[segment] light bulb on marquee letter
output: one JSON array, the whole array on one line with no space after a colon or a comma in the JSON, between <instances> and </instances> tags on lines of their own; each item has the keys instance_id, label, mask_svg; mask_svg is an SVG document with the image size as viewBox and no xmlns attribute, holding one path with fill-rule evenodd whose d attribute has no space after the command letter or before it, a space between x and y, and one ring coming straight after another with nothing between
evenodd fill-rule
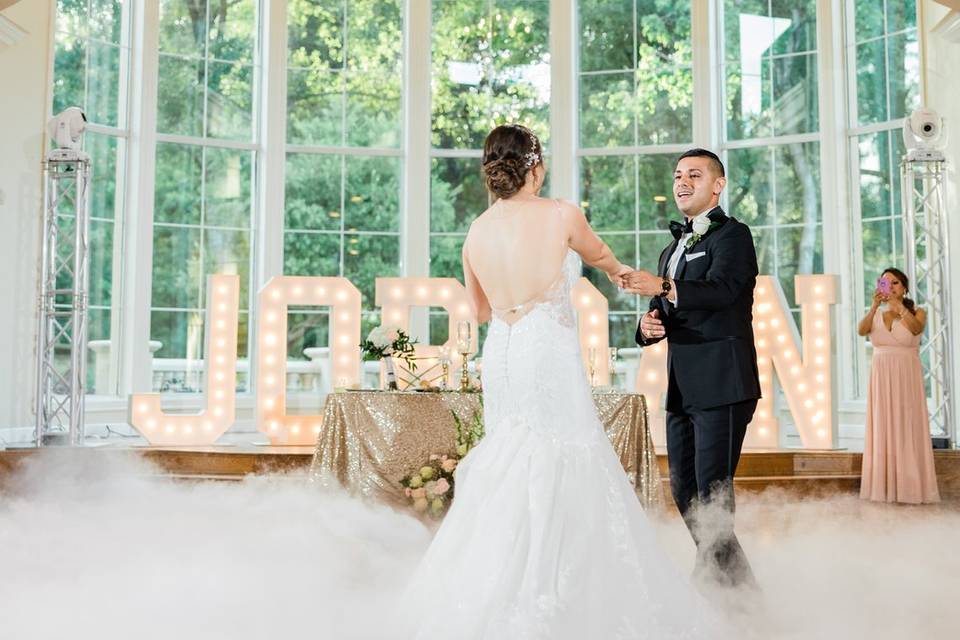
<instances>
[{"instance_id":1,"label":"light bulb on marquee letter","mask_svg":"<svg viewBox=\"0 0 960 640\"><path fill-rule=\"evenodd\" d=\"M755 293L754 324L762 398L758 403L757 412L745 439L744 447L776 448L779 444L778 422L775 416L773 374L775 370L804 448L829 449L835 446L835 414L832 389L832 349L830 309L836 302L837 277L830 275L796 275L795 279L796 303L801 307L802 341L778 281L770 276L758 276Z\"/></svg>"},{"instance_id":2,"label":"light bulb on marquee letter","mask_svg":"<svg viewBox=\"0 0 960 640\"><path fill-rule=\"evenodd\" d=\"M835 443L835 415L831 385L832 375L832 351L830 309L836 301L836 277L829 275L797 275L795 279L796 301L800 306L804 339L801 359L799 334L778 281L769 276L758 276L754 294L755 301L753 323L762 398L759 402L744 443L748 448L777 448L779 444L778 422L775 417L773 376L775 369L805 448L832 448ZM667 340L642 349L637 374L636 391L646 396L651 433L655 444L660 445L666 441L663 427L664 415L660 408L660 396L668 389Z\"/></svg>"},{"instance_id":3,"label":"light bulb on marquee letter","mask_svg":"<svg viewBox=\"0 0 960 640\"><path fill-rule=\"evenodd\" d=\"M360 359L361 293L348 279L340 277L277 276L270 279L258 294L259 318L266 318L267 322L257 322L259 341L256 388L257 392L257 428L268 436L273 444L308 445L315 443L317 434L315 429L301 428L302 424L320 423L320 416L286 415L287 312L290 301L297 305L331 306L330 321L330 359L332 380L346 380L348 387L359 383Z\"/></svg>"},{"instance_id":4,"label":"light bulb on marquee letter","mask_svg":"<svg viewBox=\"0 0 960 640\"><path fill-rule=\"evenodd\" d=\"M665 423L665 414L661 407L661 398L668 388L668 374L667 361L668 347L667 340L665 339L655 344L641 349L636 376L635 391L643 395L646 403L650 433L654 444L659 447L666 444Z\"/></svg>"},{"instance_id":5,"label":"light bulb on marquee letter","mask_svg":"<svg viewBox=\"0 0 960 640\"><path fill-rule=\"evenodd\" d=\"M431 379L430 368L438 364L442 347L447 346L450 353L456 353L457 322L468 321L471 325L471 352L478 352L478 323L473 313L465 287L456 278L404 277L382 277L375 280L375 304L381 308L381 324L397 327L405 332L409 331L410 309L415 306L438 307L445 309L448 315L448 341L443 345L430 345L418 344L414 346L416 356L426 360L418 363L418 373ZM447 384L454 386L457 366L452 366L449 370ZM402 390L407 383L401 378L396 381Z\"/></svg>"},{"instance_id":6,"label":"light bulb on marquee letter","mask_svg":"<svg viewBox=\"0 0 960 640\"><path fill-rule=\"evenodd\" d=\"M207 303L205 320L204 377L205 408L200 414L184 415L167 415L162 412L159 393L132 394L129 398L129 424L139 431L152 445L211 445L234 423L235 413L239 280L238 275L210 275L207 284ZM193 428L201 424L204 428Z\"/></svg>"},{"instance_id":7,"label":"light bulb on marquee letter","mask_svg":"<svg viewBox=\"0 0 960 640\"><path fill-rule=\"evenodd\" d=\"M608 302L604 295L587 279L581 277L574 286L571 293L573 305L578 315L578 331L584 366L589 375L590 366L589 359L590 350L592 347L599 356L594 359L594 379L598 386L609 385L609 341Z\"/></svg>"}]
</instances>

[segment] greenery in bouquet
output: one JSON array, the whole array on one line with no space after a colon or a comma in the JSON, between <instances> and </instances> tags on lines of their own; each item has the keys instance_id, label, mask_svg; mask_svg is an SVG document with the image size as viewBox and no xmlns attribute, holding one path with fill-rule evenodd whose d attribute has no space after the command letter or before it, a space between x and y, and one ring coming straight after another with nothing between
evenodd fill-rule
<instances>
[{"instance_id":1,"label":"greenery in bouquet","mask_svg":"<svg viewBox=\"0 0 960 640\"><path fill-rule=\"evenodd\" d=\"M483 438L484 434L483 415L482 416L483 405L482 396L479 396L480 400L480 410L474 413L470 425L465 425L456 412L452 412L456 427L456 448L457 456L461 458Z\"/></svg>"},{"instance_id":2,"label":"greenery in bouquet","mask_svg":"<svg viewBox=\"0 0 960 640\"><path fill-rule=\"evenodd\" d=\"M471 424L465 425L456 413L452 411L456 426L456 454L451 456L443 454L432 454L426 464L400 481L406 495L417 513L428 515L435 519L442 519L453 500L455 481L454 473L460 461L484 436L482 411L474 412Z\"/></svg>"},{"instance_id":3,"label":"greenery in bouquet","mask_svg":"<svg viewBox=\"0 0 960 640\"><path fill-rule=\"evenodd\" d=\"M453 498L454 478L454 472L459 462L458 458L445 455L432 454L427 463L418 470L402 479L401 484L404 488L404 493L411 501L413 509L418 513L427 514L436 519L441 518L446 512Z\"/></svg>"},{"instance_id":4,"label":"greenery in bouquet","mask_svg":"<svg viewBox=\"0 0 960 640\"><path fill-rule=\"evenodd\" d=\"M372 329L365 341L361 342L360 347L364 361L379 360L391 356L403 359L411 371L416 369L414 358L416 340L412 340L404 331L396 327L381 325Z\"/></svg>"}]
</instances>

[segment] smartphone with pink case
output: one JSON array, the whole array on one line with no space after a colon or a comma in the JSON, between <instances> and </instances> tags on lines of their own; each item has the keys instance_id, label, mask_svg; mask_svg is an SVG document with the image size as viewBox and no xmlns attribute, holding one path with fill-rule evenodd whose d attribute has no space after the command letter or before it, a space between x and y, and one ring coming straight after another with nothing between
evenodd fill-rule
<instances>
[{"instance_id":1,"label":"smartphone with pink case","mask_svg":"<svg viewBox=\"0 0 960 640\"><path fill-rule=\"evenodd\" d=\"M890 294L890 280L880 277L877 282L877 291L882 294L886 296Z\"/></svg>"}]
</instances>

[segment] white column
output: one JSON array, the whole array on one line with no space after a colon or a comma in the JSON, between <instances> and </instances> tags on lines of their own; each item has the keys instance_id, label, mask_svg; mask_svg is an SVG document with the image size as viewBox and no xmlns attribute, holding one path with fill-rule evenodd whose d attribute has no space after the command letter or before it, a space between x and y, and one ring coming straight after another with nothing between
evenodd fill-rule
<instances>
[{"instance_id":1,"label":"white column","mask_svg":"<svg viewBox=\"0 0 960 640\"><path fill-rule=\"evenodd\" d=\"M249 393L257 376L258 323L254 320L259 317L259 299L256 293L273 277L283 274L287 100L288 0L272 0L262 4L261 52L260 69L256 83L259 88L259 138L261 145L258 154L258 196L254 214L254 277L248 302L250 309L248 334Z\"/></svg>"},{"instance_id":2,"label":"white column","mask_svg":"<svg viewBox=\"0 0 960 640\"><path fill-rule=\"evenodd\" d=\"M579 203L579 181L577 157L578 137L578 124L577 101L578 93L577 70L577 53L578 49L576 0L550 0L550 39L551 81L550 114L551 139L550 146L551 196Z\"/></svg>"},{"instance_id":3,"label":"white column","mask_svg":"<svg viewBox=\"0 0 960 640\"><path fill-rule=\"evenodd\" d=\"M693 139L694 145L709 149L719 154L725 117L720 88L720 54L717 34L719 22L719 12L717 0L700 0L691 2L691 28L694 102L693 107Z\"/></svg>"},{"instance_id":4,"label":"white column","mask_svg":"<svg viewBox=\"0 0 960 640\"><path fill-rule=\"evenodd\" d=\"M123 236L125 260L122 265L123 293L121 307L121 329L119 340L114 340L121 350L119 391L121 395L151 390L152 355L149 348L150 336L150 313L152 290L152 232L154 205L158 58L158 37L159 5L154 2L136 3L132 40L131 109L126 200L123 208L124 214Z\"/></svg>"},{"instance_id":5,"label":"white column","mask_svg":"<svg viewBox=\"0 0 960 640\"><path fill-rule=\"evenodd\" d=\"M403 181L401 199L401 274L405 276L428 276L430 269L429 259L431 144L431 23L432 3L425 0L408 0L406 7L406 27L404 31L404 82L405 90L403 98ZM411 311L410 333L425 342L429 327L428 309L418 309Z\"/></svg>"},{"instance_id":6,"label":"white column","mask_svg":"<svg viewBox=\"0 0 960 640\"><path fill-rule=\"evenodd\" d=\"M836 413L836 399L853 397L856 384L855 367L856 353L855 347L857 314L856 291L859 280L854 277L852 253L849 249L853 244L850 200L845 177L848 160L846 131L848 118L846 106L845 73L844 25L842 4L829 0L818 0L817 9L818 88L819 102L822 229L825 273L840 274L841 290L846 294L840 296L835 310L833 333L837 336L833 398Z\"/></svg>"},{"instance_id":7,"label":"white column","mask_svg":"<svg viewBox=\"0 0 960 640\"><path fill-rule=\"evenodd\" d=\"M121 341L123 321L123 278L113 277L111 284L111 297L110 340L103 354L105 371L102 386L100 382L101 366L97 355L97 379L94 392L98 394L116 395L120 387L121 361ZM122 5L121 50L119 69L119 87L118 100L119 128L129 130L131 97L130 90L132 56L123 54L124 50L131 50L133 35L132 21L137 14L131 3L127 2ZM126 170L131 153L129 136L125 136L117 142L119 153L114 172L115 200L123 199L125 205L129 186ZM112 252L112 266L121 269L125 259L124 232L129 213L123 204L115 208L114 237Z\"/></svg>"},{"instance_id":8,"label":"white column","mask_svg":"<svg viewBox=\"0 0 960 640\"><path fill-rule=\"evenodd\" d=\"M255 284L257 290L272 277L283 273L283 249L285 178L285 143L287 112L287 0L272 0L264 5L261 51L262 55L259 83L261 99L259 113L260 132L262 144L259 156L259 195L255 220L257 256Z\"/></svg>"}]
</instances>

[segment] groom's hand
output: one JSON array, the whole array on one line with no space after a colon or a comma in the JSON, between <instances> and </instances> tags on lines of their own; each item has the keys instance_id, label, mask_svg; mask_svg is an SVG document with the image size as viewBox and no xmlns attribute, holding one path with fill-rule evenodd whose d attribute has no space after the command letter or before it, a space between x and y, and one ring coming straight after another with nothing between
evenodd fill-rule
<instances>
[{"instance_id":1,"label":"groom's hand","mask_svg":"<svg viewBox=\"0 0 960 640\"><path fill-rule=\"evenodd\" d=\"M639 295L650 296L659 295L662 291L662 285L663 279L645 270L638 270L624 277L625 283L625 291Z\"/></svg>"},{"instance_id":2,"label":"groom's hand","mask_svg":"<svg viewBox=\"0 0 960 640\"><path fill-rule=\"evenodd\" d=\"M665 335L665 330L662 322L659 318L659 310L653 310L644 314L641 318L640 325L641 333L647 340L663 338Z\"/></svg>"}]
</instances>

